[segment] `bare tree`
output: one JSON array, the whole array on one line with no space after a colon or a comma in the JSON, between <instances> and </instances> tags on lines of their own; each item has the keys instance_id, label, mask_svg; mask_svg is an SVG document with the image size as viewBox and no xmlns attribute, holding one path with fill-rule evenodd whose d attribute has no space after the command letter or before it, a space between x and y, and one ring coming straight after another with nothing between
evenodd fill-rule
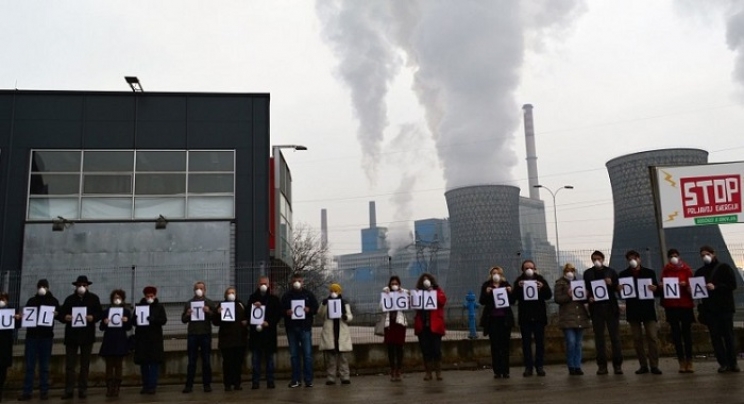
<instances>
[{"instance_id":1,"label":"bare tree","mask_svg":"<svg viewBox=\"0 0 744 404\"><path fill-rule=\"evenodd\" d=\"M292 272L285 281L283 286L285 290L290 286L291 278L292 274L297 273L301 274L304 278L304 284L307 289L320 296L325 294L330 283L329 250L327 245L323 245L319 232L305 223L300 222L294 226L292 236L292 243L290 247L292 262Z\"/></svg>"}]
</instances>

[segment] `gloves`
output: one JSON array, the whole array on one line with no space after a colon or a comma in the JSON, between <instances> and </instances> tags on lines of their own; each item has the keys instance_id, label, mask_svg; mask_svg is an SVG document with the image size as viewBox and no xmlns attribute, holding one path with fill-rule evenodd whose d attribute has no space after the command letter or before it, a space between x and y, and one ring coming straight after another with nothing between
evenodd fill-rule
<instances>
[{"instance_id":1,"label":"gloves","mask_svg":"<svg viewBox=\"0 0 744 404\"><path fill-rule=\"evenodd\" d=\"M385 293L389 293L390 291L389 287L385 286L387 287L384 287L382 291Z\"/></svg>"},{"instance_id":2,"label":"gloves","mask_svg":"<svg viewBox=\"0 0 744 404\"><path fill-rule=\"evenodd\" d=\"M344 314L342 315L342 319L345 323L346 322L348 318L346 314Z\"/></svg>"},{"instance_id":3,"label":"gloves","mask_svg":"<svg viewBox=\"0 0 744 404\"><path fill-rule=\"evenodd\" d=\"M327 299L323 299L322 304L323 305L327 305L328 299L326 298Z\"/></svg>"}]
</instances>

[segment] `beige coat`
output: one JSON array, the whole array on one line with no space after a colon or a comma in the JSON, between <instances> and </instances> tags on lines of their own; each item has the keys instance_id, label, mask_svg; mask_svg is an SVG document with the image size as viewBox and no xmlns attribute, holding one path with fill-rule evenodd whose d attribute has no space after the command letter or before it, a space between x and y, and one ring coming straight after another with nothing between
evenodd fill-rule
<instances>
[{"instance_id":1,"label":"beige coat","mask_svg":"<svg viewBox=\"0 0 744 404\"><path fill-rule=\"evenodd\" d=\"M334 350L335 346L334 335L334 319L327 318L328 310L327 304L322 304L318 312L318 316L324 321L321 333L319 349L322 351L329 350ZM339 335L338 346L340 352L348 352L352 351L352 342L348 323L352 321L353 317L351 310L350 305L344 301L343 312L346 316L346 321L339 319Z\"/></svg>"}]
</instances>

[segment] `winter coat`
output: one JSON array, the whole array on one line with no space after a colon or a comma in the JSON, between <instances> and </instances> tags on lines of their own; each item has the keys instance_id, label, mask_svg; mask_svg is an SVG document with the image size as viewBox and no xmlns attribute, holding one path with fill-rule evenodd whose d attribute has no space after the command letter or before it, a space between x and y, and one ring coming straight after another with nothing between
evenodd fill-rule
<instances>
[{"instance_id":1,"label":"winter coat","mask_svg":"<svg viewBox=\"0 0 744 404\"><path fill-rule=\"evenodd\" d=\"M58 300L53 295L50 290L44 296L36 295L32 296L26 303L25 307L30 307L51 306L55 307L55 312L59 313L60 309ZM36 327L26 328L26 339L37 339L54 338L54 326L45 327L47 326L38 326Z\"/></svg>"},{"instance_id":2,"label":"winter coat","mask_svg":"<svg viewBox=\"0 0 744 404\"><path fill-rule=\"evenodd\" d=\"M491 322L496 316L493 314L502 314L505 319L505 326L510 328L514 326L514 315L511 306L516 302L513 292L506 293L509 301L509 307L501 308L496 311L493 293L486 291L488 287L494 288L494 283L490 280L483 283L481 287L479 302L483 307L480 322L480 326L482 327L484 336L488 336L490 332ZM503 280L496 286L506 288L511 286L508 281Z\"/></svg>"},{"instance_id":3,"label":"winter coat","mask_svg":"<svg viewBox=\"0 0 744 404\"><path fill-rule=\"evenodd\" d=\"M14 343L14 335L15 329L10 329L6 330L0 330L0 368L8 368L12 366L13 358L12 352ZM20 325L20 321L15 320L16 330ZM3 387L0 383L0 394ZM12 308L6 307L7 310Z\"/></svg>"},{"instance_id":4,"label":"winter coat","mask_svg":"<svg viewBox=\"0 0 744 404\"><path fill-rule=\"evenodd\" d=\"M638 280L643 278L652 280L652 285L657 286L657 290L653 294L658 297L661 291L658 287L655 271L645 267L639 266L639 268L635 271L630 267L621 272L617 278L633 278L637 297L625 299L626 305L626 318L628 322L657 321L656 306L656 299L641 299L637 296L639 295Z\"/></svg>"},{"instance_id":5,"label":"winter coat","mask_svg":"<svg viewBox=\"0 0 744 404\"><path fill-rule=\"evenodd\" d=\"M257 330L255 325L250 325L249 319L249 327L250 331L249 346L250 350L258 350L265 352L273 353L277 351L277 326L283 315L280 298L267 291L264 295L258 289L249 298L247 310L247 316L250 320L251 307L254 303L259 302L266 308L265 313L264 320L269 326L263 327L261 331Z\"/></svg>"},{"instance_id":6,"label":"winter coat","mask_svg":"<svg viewBox=\"0 0 744 404\"><path fill-rule=\"evenodd\" d=\"M552 291L546 280L541 275L536 274L532 277L527 277L524 273L515 280L513 288L513 293L518 305L518 321L520 325L535 323L547 325L547 310L546 301L552 298ZM530 280L540 282L543 286L538 289L537 300L525 300L524 289L519 283Z\"/></svg>"},{"instance_id":7,"label":"winter coat","mask_svg":"<svg viewBox=\"0 0 744 404\"><path fill-rule=\"evenodd\" d=\"M662 296L661 304L665 309L676 308L683 308L690 309L694 308L694 303L691 292L689 289L689 280L693 275L692 269L687 264L680 260L679 264L675 265L671 263L667 264L662 271L661 279L669 277L674 278L678 278L679 282L683 282L688 285L684 287L680 287L680 299L664 299Z\"/></svg>"},{"instance_id":8,"label":"winter coat","mask_svg":"<svg viewBox=\"0 0 744 404\"><path fill-rule=\"evenodd\" d=\"M128 322L122 322L122 327L110 327L102 321L108 318L110 308L106 308L103 313L99 329L104 332L99 354L100 356L105 357L126 356L129 352L128 333L132 328L133 320L132 313L128 308L124 308L122 317L126 317Z\"/></svg>"},{"instance_id":9,"label":"winter coat","mask_svg":"<svg viewBox=\"0 0 744 404\"><path fill-rule=\"evenodd\" d=\"M559 311L558 326L562 329L585 329L591 326L589 318L589 314L585 306L586 300L574 301L572 296L569 295L570 283L564 276L555 281L554 294L554 300L559 306Z\"/></svg>"},{"instance_id":10,"label":"winter coat","mask_svg":"<svg viewBox=\"0 0 744 404\"><path fill-rule=\"evenodd\" d=\"M87 290L82 296L75 292L66 298L59 311L58 320L66 325L65 330L64 344L89 345L94 343L95 339L96 323L101 320L103 311L99 297ZM87 307L87 316L92 316L93 320L87 323L86 327L72 327L72 323L75 319L66 322L65 317L72 314L72 307Z\"/></svg>"},{"instance_id":11,"label":"winter coat","mask_svg":"<svg viewBox=\"0 0 744 404\"><path fill-rule=\"evenodd\" d=\"M284 314L285 326L288 329L293 329L300 328L304 330L311 330L314 316L319 310L318 302L314 294L310 291L304 288L298 290L293 289L286 292L282 297L281 301ZM305 300L305 307L309 307L309 312L305 313L305 320L292 320L291 315L287 315L287 311L291 310L291 305L293 300Z\"/></svg>"},{"instance_id":12,"label":"winter coat","mask_svg":"<svg viewBox=\"0 0 744 404\"><path fill-rule=\"evenodd\" d=\"M704 276L706 283L711 283L716 287L708 292L708 298L702 299L698 310L707 312L718 313L734 313L735 309L733 293L737 286L735 273L731 266L720 262L716 257L712 262L696 270L695 276Z\"/></svg>"},{"instance_id":13,"label":"winter coat","mask_svg":"<svg viewBox=\"0 0 744 404\"><path fill-rule=\"evenodd\" d=\"M182 323L187 324L187 335L212 335L212 319L217 312L217 304L213 301L205 297L197 297L195 296L185 303L181 319ZM191 302L196 301L203 301L205 305L210 308L210 313L203 313L205 320L201 321L191 321L191 315L187 313L191 308Z\"/></svg>"},{"instance_id":14,"label":"winter coat","mask_svg":"<svg viewBox=\"0 0 744 404\"><path fill-rule=\"evenodd\" d=\"M423 331L428 319L429 328L433 334L445 335L444 307L446 303L447 299L445 294L441 287L437 287L434 289L437 293L437 310L417 310L414 319L414 331L415 335L419 335Z\"/></svg>"},{"instance_id":15,"label":"winter coat","mask_svg":"<svg viewBox=\"0 0 744 404\"><path fill-rule=\"evenodd\" d=\"M150 308L149 325L137 326L136 319L136 314L134 317L135 333L134 364L141 364L159 363L164 361L163 328L167 321L167 316L164 308L156 298L153 303L149 304ZM137 305L149 305L143 297Z\"/></svg>"},{"instance_id":16,"label":"winter coat","mask_svg":"<svg viewBox=\"0 0 744 404\"><path fill-rule=\"evenodd\" d=\"M319 309L318 316L324 320L320 340L319 349L323 351L334 350L332 351L347 352L352 351L352 341L348 323L352 321L353 317L350 305L339 296L337 299L341 299L343 314L341 319L331 319L327 317L328 313L328 301L332 299L325 299Z\"/></svg>"},{"instance_id":17,"label":"winter coat","mask_svg":"<svg viewBox=\"0 0 744 404\"><path fill-rule=\"evenodd\" d=\"M212 317L212 325L219 326L218 339L218 349L246 347L247 329L243 322L248 320L246 313L245 307L242 302L235 300L235 321L222 321L219 313L216 311Z\"/></svg>"},{"instance_id":18,"label":"winter coat","mask_svg":"<svg viewBox=\"0 0 744 404\"><path fill-rule=\"evenodd\" d=\"M610 312L615 316L619 316L619 307L616 292L619 285L617 272L613 269L607 266L603 266L598 269L593 267L584 271L583 278L585 282L587 297L589 300L589 311L591 317L595 307L604 306L609 306ZM593 291L591 287L591 282L595 280L602 280L607 278L611 278L611 284L607 285L609 299L600 301L592 301L593 295Z\"/></svg>"}]
</instances>

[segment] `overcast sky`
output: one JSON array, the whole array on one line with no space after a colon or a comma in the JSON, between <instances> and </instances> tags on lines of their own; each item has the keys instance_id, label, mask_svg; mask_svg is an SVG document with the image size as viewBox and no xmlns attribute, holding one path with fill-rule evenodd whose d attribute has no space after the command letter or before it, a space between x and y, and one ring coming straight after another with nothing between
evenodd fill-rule
<instances>
[{"instance_id":1,"label":"overcast sky","mask_svg":"<svg viewBox=\"0 0 744 404\"><path fill-rule=\"evenodd\" d=\"M613 218L611 188L604 163L623 154L658 148L691 147L709 150L711 162L744 161L743 64L738 46L744 45L744 18L739 1L714 1L628 0L619 2L586 0L528 1L325 2L301 1L5 1L0 4L0 55L0 89L129 90L122 76L137 75L146 91L267 92L271 94L271 144L305 144L309 151L285 153L293 174L294 221L320 228L320 208L328 208L330 244L334 255L360 251L360 229L368 224L368 201L376 200L378 224L405 232L415 219L448 216L443 192L453 187L484 183L516 184L528 196L521 104L534 104L540 183L554 189L570 183L576 189L558 194L561 249L606 249L611 246ZM722 226L727 242L743 247L744 225ZM552 201L545 191L549 238L554 241Z\"/></svg>"}]
</instances>

